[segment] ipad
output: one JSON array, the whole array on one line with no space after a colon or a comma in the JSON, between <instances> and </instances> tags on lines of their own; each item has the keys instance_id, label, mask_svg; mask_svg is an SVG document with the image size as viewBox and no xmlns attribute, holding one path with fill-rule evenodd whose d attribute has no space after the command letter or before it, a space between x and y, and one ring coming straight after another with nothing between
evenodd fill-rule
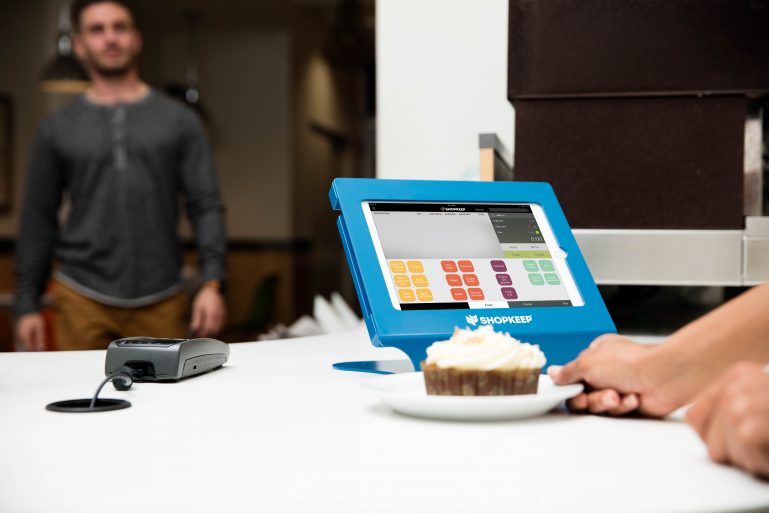
<instances>
[{"instance_id":1,"label":"ipad","mask_svg":"<svg viewBox=\"0 0 769 513\"><path fill-rule=\"evenodd\" d=\"M566 254L559 246L542 207L535 203L464 203L385 201L363 201L361 205L393 308L400 310L484 309L550 307L579 307L585 304L566 261Z\"/></svg>"}]
</instances>

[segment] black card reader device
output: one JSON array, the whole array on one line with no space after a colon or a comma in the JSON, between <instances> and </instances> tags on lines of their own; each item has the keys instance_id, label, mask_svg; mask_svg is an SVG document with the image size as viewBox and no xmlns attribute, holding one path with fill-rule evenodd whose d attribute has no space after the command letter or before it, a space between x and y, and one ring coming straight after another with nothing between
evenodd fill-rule
<instances>
[{"instance_id":1,"label":"black card reader device","mask_svg":"<svg viewBox=\"0 0 769 513\"><path fill-rule=\"evenodd\" d=\"M131 337L112 341L108 346L105 365L105 374L110 375L123 366L132 369L135 381L171 381L193 376L220 368L228 359L230 350L227 344L218 340L209 338L177 339L142 337Z\"/></svg>"}]
</instances>

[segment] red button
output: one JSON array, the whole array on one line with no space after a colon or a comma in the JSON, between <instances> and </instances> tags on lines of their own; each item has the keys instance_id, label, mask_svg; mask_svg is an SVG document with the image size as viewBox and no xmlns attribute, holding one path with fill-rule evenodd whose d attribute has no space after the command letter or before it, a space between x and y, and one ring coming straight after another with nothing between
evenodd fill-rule
<instances>
[{"instance_id":1,"label":"red button","mask_svg":"<svg viewBox=\"0 0 769 513\"><path fill-rule=\"evenodd\" d=\"M473 300L480 301L485 299L484 293L483 293L482 289L478 288L469 288L468 291L470 299Z\"/></svg>"},{"instance_id":2,"label":"red button","mask_svg":"<svg viewBox=\"0 0 769 513\"><path fill-rule=\"evenodd\" d=\"M474 272L474 267L471 261L467 260L461 260L458 262L459 268L462 272Z\"/></svg>"},{"instance_id":3,"label":"red button","mask_svg":"<svg viewBox=\"0 0 769 513\"><path fill-rule=\"evenodd\" d=\"M453 287L462 286L462 280L458 274L447 274L446 276L446 280L449 286Z\"/></svg>"},{"instance_id":4,"label":"red button","mask_svg":"<svg viewBox=\"0 0 769 513\"><path fill-rule=\"evenodd\" d=\"M448 273L451 272L457 272L457 266L455 262L450 260L442 260L441 264L443 271Z\"/></svg>"},{"instance_id":5,"label":"red button","mask_svg":"<svg viewBox=\"0 0 769 513\"><path fill-rule=\"evenodd\" d=\"M463 278L465 285L470 286L477 286L479 285L479 281L477 275L473 274L465 274L464 273Z\"/></svg>"},{"instance_id":6,"label":"red button","mask_svg":"<svg viewBox=\"0 0 769 513\"><path fill-rule=\"evenodd\" d=\"M451 292L453 299L458 301L463 300L467 300L467 295L464 289L460 288L453 288L452 287Z\"/></svg>"}]
</instances>

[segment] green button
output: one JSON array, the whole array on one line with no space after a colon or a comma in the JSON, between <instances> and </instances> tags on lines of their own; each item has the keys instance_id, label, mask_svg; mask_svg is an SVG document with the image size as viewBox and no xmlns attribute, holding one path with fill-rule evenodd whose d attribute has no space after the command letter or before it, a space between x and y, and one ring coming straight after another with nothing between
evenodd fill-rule
<instances>
[{"instance_id":1,"label":"green button","mask_svg":"<svg viewBox=\"0 0 769 513\"><path fill-rule=\"evenodd\" d=\"M524 260L523 263L525 269L529 272L535 272L539 271L539 267L537 265L536 261L532 260Z\"/></svg>"},{"instance_id":2,"label":"green button","mask_svg":"<svg viewBox=\"0 0 769 513\"><path fill-rule=\"evenodd\" d=\"M551 258L550 252L546 250L541 250L511 251L503 251L504 258L514 259L531 258Z\"/></svg>"},{"instance_id":3,"label":"green button","mask_svg":"<svg viewBox=\"0 0 769 513\"><path fill-rule=\"evenodd\" d=\"M552 261L548 260L541 260L540 259L539 264L541 270L546 272L550 272L554 271L554 267Z\"/></svg>"},{"instance_id":4,"label":"green button","mask_svg":"<svg viewBox=\"0 0 769 513\"><path fill-rule=\"evenodd\" d=\"M544 274L545 281L546 281L548 285L560 285L560 281L558 275L553 273L548 273Z\"/></svg>"},{"instance_id":5,"label":"green button","mask_svg":"<svg viewBox=\"0 0 769 513\"><path fill-rule=\"evenodd\" d=\"M538 286L540 285L544 285L544 281L542 275L540 274L529 274L528 276L530 281L532 285Z\"/></svg>"}]
</instances>

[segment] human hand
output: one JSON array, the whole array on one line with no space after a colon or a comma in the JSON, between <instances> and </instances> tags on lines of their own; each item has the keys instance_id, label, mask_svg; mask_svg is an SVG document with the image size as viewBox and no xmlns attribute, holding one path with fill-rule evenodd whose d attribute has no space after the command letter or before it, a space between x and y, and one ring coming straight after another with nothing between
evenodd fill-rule
<instances>
[{"instance_id":1,"label":"human hand","mask_svg":"<svg viewBox=\"0 0 769 513\"><path fill-rule=\"evenodd\" d=\"M556 384L585 383L585 392L571 399L567 404L572 411L621 415L637 410L646 415L655 416L664 416L678 407L662 389L662 379L665 362L654 361L655 350L654 346L641 345L619 335L607 334L597 338L573 361L562 367L552 365L547 372Z\"/></svg>"},{"instance_id":2,"label":"human hand","mask_svg":"<svg viewBox=\"0 0 769 513\"><path fill-rule=\"evenodd\" d=\"M192 305L192 316L189 329L195 336L202 337L212 336L218 334L226 320L226 308L223 297L216 287L208 286L204 285L197 294Z\"/></svg>"},{"instance_id":3,"label":"human hand","mask_svg":"<svg viewBox=\"0 0 769 513\"><path fill-rule=\"evenodd\" d=\"M41 313L29 313L18 318L16 325L16 330L17 338L23 343L26 350L31 351L43 351L47 349L46 344L45 322Z\"/></svg>"},{"instance_id":4,"label":"human hand","mask_svg":"<svg viewBox=\"0 0 769 513\"><path fill-rule=\"evenodd\" d=\"M686 420L697 432L707 446L711 458L718 463L731 464L758 476L769 477L769 376L760 364L743 362L734 365L725 372L700 395L686 414Z\"/></svg>"}]
</instances>

